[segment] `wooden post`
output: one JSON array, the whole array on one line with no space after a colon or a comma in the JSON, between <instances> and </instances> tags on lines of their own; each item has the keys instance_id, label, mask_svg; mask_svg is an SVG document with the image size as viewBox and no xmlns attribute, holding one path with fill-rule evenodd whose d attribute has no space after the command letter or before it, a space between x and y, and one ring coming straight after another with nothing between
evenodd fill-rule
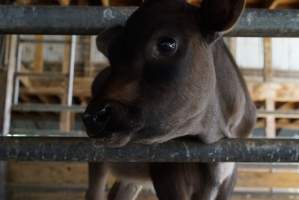
<instances>
[{"instance_id":1,"label":"wooden post","mask_svg":"<svg viewBox=\"0 0 299 200\"><path fill-rule=\"evenodd\" d=\"M271 93L271 82L273 77L272 58L272 39L270 38L264 38L263 45L264 43L264 66L263 73L264 81L270 86L269 88L269 92L265 101L265 106L267 111L273 111L275 110L275 106L274 95L272 91ZM276 121L274 116L270 115L266 117L266 137L268 138L272 138L276 137Z\"/></svg>"},{"instance_id":2,"label":"wooden post","mask_svg":"<svg viewBox=\"0 0 299 200\"><path fill-rule=\"evenodd\" d=\"M266 137L269 138L275 138L276 136L276 121L274 116L267 116L266 119ZM266 105L266 110L269 111L274 111L275 109L275 103L273 99L273 98L269 97L271 98L267 98L265 103Z\"/></svg>"},{"instance_id":3,"label":"wooden post","mask_svg":"<svg viewBox=\"0 0 299 200\"><path fill-rule=\"evenodd\" d=\"M43 73L44 69L43 70L44 60L44 48L43 43L37 43L35 49L35 54L33 66L34 70L34 72L41 73ZM43 40L43 36L41 35L37 35L36 38L36 40L40 41Z\"/></svg>"},{"instance_id":4,"label":"wooden post","mask_svg":"<svg viewBox=\"0 0 299 200\"><path fill-rule=\"evenodd\" d=\"M236 58L237 46L237 39L232 37L233 38L228 38L228 45L232 55L233 55L234 58Z\"/></svg>"},{"instance_id":5,"label":"wooden post","mask_svg":"<svg viewBox=\"0 0 299 200\"><path fill-rule=\"evenodd\" d=\"M264 48L264 67L263 71L264 79L265 82L270 82L272 80L273 76L272 59L272 39L270 38L264 38L263 44Z\"/></svg>"},{"instance_id":6,"label":"wooden post","mask_svg":"<svg viewBox=\"0 0 299 200\"><path fill-rule=\"evenodd\" d=\"M64 6L68 6L69 5L71 0L59 0L57 1L61 4L60 5Z\"/></svg>"},{"instance_id":7,"label":"wooden post","mask_svg":"<svg viewBox=\"0 0 299 200\"><path fill-rule=\"evenodd\" d=\"M105 6L109 6L110 4L110 0L102 0L102 5Z\"/></svg>"},{"instance_id":8,"label":"wooden post","mask_svg":"<svg viewBox=\"0 0 299 200\"><path fill-rule=\"evenodd\" d=\"M72 124L71 123L71 113L69 112L62 112L60 115L60 130L65 132L69 132L71 129ZM64 58L62 68L62 73L67 75L70 62L69 58L70 56L70 43L66 42L65 44L64 51ZM67 96L66 91L61 98L62 100L62 104L67 104ZM65 40L68 41L70 41L70 36L66 36ZM68 86L67 85L67 83L65 80L63 86L64 87Z\"/></svg>"},{"instance_id":9,"label":"wooden post","mask_svg":"<svg viewBox=\"0 0 299 200\"><path fill-rule=\"evenodd\" d=\"M84 71L84 76L91 76L93 73L93 68L94 68L91 63L91 41L92 43L91 37L85 37L83 38L84 42L84 50L83 55Z\"/></svg>"}]
</instances>

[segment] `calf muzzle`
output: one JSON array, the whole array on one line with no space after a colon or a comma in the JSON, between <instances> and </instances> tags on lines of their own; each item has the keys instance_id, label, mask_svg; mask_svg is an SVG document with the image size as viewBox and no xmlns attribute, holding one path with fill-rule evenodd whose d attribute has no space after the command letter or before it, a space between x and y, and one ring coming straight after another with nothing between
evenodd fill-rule
<instances>
[{"instance_id":1,"label":"calf muzzle","mask_svg":"<svg viewBox=\"0 0 299 200\"><path fill-rule=\"evenodd\" d=\"M100 138L110 138L114 134L118 133L119 136L129 134L131 131L136 130L137 127L140 127L140 124L136 122L136 119L130 110L130 107L114 101L108 101L104 103L93 102L89 104L85 112L82 116L83 121L86 128L87 134L89 137Z\"/></svg>"}]
</instances>

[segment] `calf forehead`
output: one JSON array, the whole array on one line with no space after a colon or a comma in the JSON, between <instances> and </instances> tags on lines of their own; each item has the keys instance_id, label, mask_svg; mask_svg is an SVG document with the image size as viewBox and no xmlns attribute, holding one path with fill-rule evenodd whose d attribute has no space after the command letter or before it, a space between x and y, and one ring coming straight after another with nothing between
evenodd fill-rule
<instances>
[{"instance_id":1,"label":"calf forehead","mask_svg":"<svg viewBox=\"0 0 299 200\"><path fill-rule=\"evenodd\" d=\"M172 29L172 31L180 31L188 30L196 28L197 30L197 19L198 14L196 14L196 9L198 12L198 9L192 6L182 2L172 1L165 1L167 2L157 3L155 2L151 4L146 4L138 9L129 19L126 26L127 32L132 33L134 32L139 34L145 32L149 34L154 31L161 30L167 30Z\"/></svg>"}]
</instances>

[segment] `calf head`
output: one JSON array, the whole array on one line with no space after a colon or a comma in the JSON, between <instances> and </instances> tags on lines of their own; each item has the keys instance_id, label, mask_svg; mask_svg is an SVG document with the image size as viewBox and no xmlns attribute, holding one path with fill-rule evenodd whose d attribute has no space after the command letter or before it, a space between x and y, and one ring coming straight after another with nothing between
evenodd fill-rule
<instances>
[{"instance_id":1,"label":"calf head","mask_svg":"<svg viewBox=\"0 0 299 200\"><path fill-rule=\"evenodd\" d=\"M108 145L122 146L130 142L150 143L163 142L181 136L198 134L197 125L204 115L215 96L216 79L215 70L211 48L219 33L230 29L237 21L243 9L244 0L204 0L199 8L188 4L182 0L147 0L128 20L125 26L114 27L106 31L97 38L97 46L108 58L111 65L98 75L92 86L92 98L83 117L87 130L88 135L92 137L105 138Z\"/></svg>"}]
</instances>

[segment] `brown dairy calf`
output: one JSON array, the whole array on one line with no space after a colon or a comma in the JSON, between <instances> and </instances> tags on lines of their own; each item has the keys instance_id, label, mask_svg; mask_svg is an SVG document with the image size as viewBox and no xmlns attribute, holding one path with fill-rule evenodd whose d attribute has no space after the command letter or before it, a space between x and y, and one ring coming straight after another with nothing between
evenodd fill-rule
<instances>
[{"instance_id":1,"label":"brown dairy calf","mask_svg":"<svg viewBox=\"0 0 299 200\"><path fill-rule=\"evenodd\" d=\"M106 31L98 37L97 42L98 47L108 58L111 65L98 75L92 86L92 98L83 117L87 132L90 137L104 138L108 147L119 147L132 143L152 144L165 142L172 139L185 137L205 143L212 143L224 138L243 138L248 136L255 123L255 107L250 98L244 82L234 61L223 41L219 33L230 29L237 21L244 7L244 0L203 0L201 7L194 7L181 0L148 0L130 17L125 26L114 27ZM235 174L235 163L216 163L212 164L202 163L119 163L92 163L90 167L90 183L86 199L91 200L106 200L105 187L108 174L112 173L118 178L118 182L113 188L108 196L108 200L131 200L135 199L139 191L138 185L148 182L152 183L159 200L222 200L229 199L234 186Z\"/></svg>"}]
</instances>

